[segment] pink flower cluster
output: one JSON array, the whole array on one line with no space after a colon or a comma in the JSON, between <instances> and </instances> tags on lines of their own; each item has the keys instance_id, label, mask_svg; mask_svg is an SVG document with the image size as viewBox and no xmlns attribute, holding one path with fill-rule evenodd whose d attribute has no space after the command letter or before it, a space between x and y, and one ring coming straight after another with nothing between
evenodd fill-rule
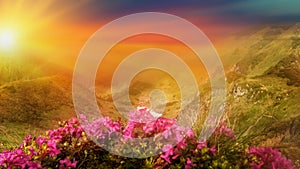
<instances>
[{"instance_id":1,"label":"pink flower cluster","mask_svg":"<svg viewBox=\"0 0 300 169\"><path fill-rule=\"evenodd\" d=\"M164 118L161 117L153 121L151 121L145 124L143 127L144 132L148 134L149 133L161 133L167 130L169 130L173 127L176 122L176 119L172 119Z\"/></svg>"},{"instance_id":2,"label":"pink flower cluster","mask_svg":"<svg viewBox=\"0 0 300 169\"><path fill-rule=\"evenodd\" d=\"M122 133L125 139L125 141L130 138L145 137L149 138L150 137L154 137L160 134L164 140L161 140L161 143L171 142L174 143L178 143L183 140L185 135L191 136L195 136L192 130L188 128L183 127L176 124L176 119L170 119L161 117L157 118L155 118L150 114L150 110L148 109L138 109L140 110L132 111L129 115L130 118ZM139 120L137 119L142 118ZM151 146L153 145L148 145Z\"/></svg>"},{"instance_id":3,"label":"pink flower cluster","mask_svg":"<svg viewBox=\"0 0 300 169\"><path fill-rule=\"evenodd\" d=\"M84 126L84 128L87 133L88 134L99 139L104 139L108 136L109 138L112 134L120 131L121 125L119 122L115 122L113 121L108 117L103 117L105 118L100 118Z\"/></svg>"},{"instance_id":4,"label":"pink flower cluster","mask_svg":"<svg viewBox=\"0 0 300 169\"><path fill-rule=\"evenodd\" d=\"M176 124L176 119L158 118L154 118L150 113L148 109L141 109L130 112L128 123L124 126L119 122L112 121L109 117L105 117L97 119L91 123L87 123L86 118L81 114L82 122L87 124L80 125L78 119L74 118L66 122L62 123L63 125L57 129L49 130L46 135L35 138L27 136L20 146L13 150L6 150L0 153L0 168L9 168L36 169L49 167L48 165L54 166L61 169L74 168L78 167L77 164L82 164L82 157L88 157L87 155L89 146L94 146L93 144L89 144L86 138L85 132L98 140L111 140L117 134L123 134L123 140L118 139L115 141L126 141L130 138L145 137L152 137L156 139L157 134L161 134L160 145L147 145L144 147L153 147L162 148L162 153L157 156L157 163L153 164L153 168L168 168L173 165L174 166L187 169L194 168L227 168L228 161L230 155L227 150L231 150L239 153L236 159L232 160L233 162L244 155L249 159L251 169L256 169L269 168L276 169L280 168L285 169L296 169L291 163L291 161L282 156L278 150L271 148L262 148L252 147L246 152L245 147L239 151L235 151L232 147L237 144L229 144L236 141L234 132L223 123L216 129L215 134L214 141L198 141L193 130ZM217 141L218 137L226 137L227 146L225 141L221 143ZM175 146L170 144L163 145L168 141L172 140L177 143ZM220 147L224 148L226 152L220 155ZM97 153L92 159L99 155L101 160L104 155ZM118 142L114 142L112 146L118 146ZM83 145L84 140L87 144ZM87 149L82 150L83 146ZM112 157L116 159L121 157ZM75 149L77 153L73 153ZM53 165L54 161L57 164Z\"/></svg>"},{"instance_id":5,"label":"pink flower cluster","mask_svg":"<svg viewBox=\"0 0 300 169\"><path fill-rule=\"evenodd\" d=\"M153 121L156 119L151 115L150 110L145 107L141 107L143 108L138 108L140 109L130 111L129 115L128 116L129 120L132 121L139 123L146 123L152 121Z\"/></svg>"},{"instance_id":6,"label":"pink flower cluster","mask_svg":"<svg viewBox=\"0 0 300 169\"><path fill-rule=\"evenodd\" d=\"M172 119L164 118L160 117L156 119L150 113L148 109L140 109L138 110L134 110L129 113L129 119L126 125L122 130L122 124L118 122L114 122L108 117L100 118L84 126L85 131L91 136L95 137L99 140L100 139L107 139L107 137L110 137L118 132L122 133L123 137L124 137L125 141L130 138L144 137L148 137L153 136L157 134L162 133L166 140L172 134L172 130L176 130L177 132L176 136L180 141L183 137L178 133L183 133L184 129L176 125L176 119Z\"/></svg>"},{"instance_id":7,"label":"pink flower cluster","mask_svg":"<svg viewBox=\"0 0 300 169\"><path fill-rule=\"evenodd\" d=\"M225 122L221 122L215 132L217 135L221 135L223 134L227 137L233 139L231 140L235 140L235 135L234 131L233 131L228 127L223 123Z\"/></svg>"},{"instance_id":8,"label":"pink flower cluster","mask_svg":"<svg viewBox=\"0 0 300 169\"><path fill-rule=\"evenodd\" d=\"M18 148L11 151L7 151L7 150L0 153L0 167L3 166L1 167L14 168L12 167L19 168L27 168L32 169L41 168L41 164L39 162L31 161L31 158L20 148Z\"/></svg>"},{"instance_id":9,"label":"pink flower cluster","mask_svg":"<svg viewBox=\"0 0 300 169\"><path fill-rule=\"evenodd\" d=\"M77 162L74 158L73 161L71 161L67 158L63 159L65 160L60 160L60 167L58 168L62 169L75 168L76 168L76 166Z\"/></svg>"},{"instance_id":10,"label":"pink flower cluster","mask_svg":"<svg viewBox=\"0 0 300 169\"><path fill-rule=\"evenodd\" d=\"M218 165L217 161L223 158L223 156L218 156L218 152L217 147L225 145L218 145L216 143L220 144L219 142L214 142L216 145L208 144L206 141L202 142L196 140L193 130L189 129L184 132L186 132L185 137L174 147L168 144L163 147L164 152L159 156L168 164L164 164L164 166L172 165L178 162L178 157L185 157L184 159L180 159L180 162L185 161L184 168L187 169L193 168L197 168L195 163L200 161L204 159L208 160L210 158L212 164ZM249 159L250 163L249 166L253 169L297 169L292 164L291 160L284 157L277 149L271 148L265 148L263 147L259 148L255 147L251 147L245 157L245 158L252 157ZM216 135L215 139L220 139L224 137L228 139L229 143L235 141L235 136L234 132L223 123L216 129L215 134ZM221 144L226 144L228 143L222 142ZM159 164L157 168L161 168ZM221 163L220 165L222 166L225 165ZM218 167L216 166L210 166L213 167Z\"/></svg>"},{"instance_id":11,"label":"pink flower cluster","mask_svg":"<svg viewBox=\"0 0 300 169\"><path fill-rule=\"evenodd\" d=\"M206 142L202 142L198 141L195 140L195 136L193 130L189 129L187 132L186 136L174 147L172 145L168 144L163 147L164 154L163 152L160 156L160 158L161 158L171 165L172 161L176 161L178 157L185 156L190 156L185 159L185 163L184 168L187 169L193 168L197 165L193 163L194 157L198 157L204 154L199 153L203 150L207 150L207 154L214 156L216 155L216 150L215 146L209 147L211 148L208 147Z\"/></svg>"},{"instance_id":12,"label":"pink flower cluster","mask_svg":"<svg viewBox=\"0 0 300 169\"><path fill-rule=\"evenodd\" d=\"M255 159L252 161L252 165L251 169L261 169L265 168L276 169L296 169L296 167L292 165L291 160L288 159L281 155L281 154L278 150L271 147L251 147L247 153Z\"/></svg>"},{"instance_id":13,"label":"pink flower cluster","mask_svg":"<svg viewBox=\"0 0 300 169\"><path fill-rule=\"evenodd\" d=\"M82 134L83 130L83 127L79 125L79 122L77 118L71 118L64 127L61 127L57 129L49 130L47 131L47 135L50 140L61 141L62 137L68 134L72 134L70 135L75 137L73 138L80 138Z\"/></svg>"},{"instance_id":14,"label":"pink flower cluster","mask_svg":"<svg viewBox=\"0 0 300 169\"><path fill-rule=\"evenodd\" d=\"M61 144L62 140L66 135L70 135L72 137L77 139L81 137L83 132L83 128L79 124L77 119L74 118L69 120L65 126L54 130L47 131L47 136L40 136L35 139L31 136L27 136L23 142L21 143L19 147L15 149L10 151L6 150L0 153L0 167L11 168L26 168L33 169L42 168L43 162L48 159L55 158L61 153L61 150L57 144ZM72 162L68 159L60 160L60 169L68 168L71 167L76 168L76 161L74 158Z\"/></svg>"}]
</instances>

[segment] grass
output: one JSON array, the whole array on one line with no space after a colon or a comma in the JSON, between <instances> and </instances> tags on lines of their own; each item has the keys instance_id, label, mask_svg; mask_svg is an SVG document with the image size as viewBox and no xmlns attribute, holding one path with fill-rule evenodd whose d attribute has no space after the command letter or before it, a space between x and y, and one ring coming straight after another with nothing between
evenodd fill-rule
<instances>
[{"instance_id":1,"label":"grass","mask_svg":"<svg viewBox=\"0 0 300 169\"><path fill-rule=\"evenodd\" d=\"M16 122L2 122L0 126L0 151L1 151L5 148L10 147L14 147L19 145L26 136L30 134L36 136L43 134L46 128L42 127L43 128L38 128L33 124L24 123Z\"/></svg>"},{"instance_id":2,"label":"grass","mask_svg":"<svg viewBox=\"0 0 300 169\"><path fill-rule=\"evenodd\" d=\"M23 140L26 135L31 134L36 136L42 132L52 128L56 126L58 121L67 119L75 116L75 114L72 105L72 100L70 87L71 85L62 78L57 76L53 76L49 77L46 77L29 80L20 80L8 83L4 85L0 86L0 117L1 115L0 124L0 143L3 147L16 146Z\"/></svg>"},{"instance_id":3,"label":"grass","mask_svg":"<svg viewBox=\"0 0 300 169\"><path fill-rule=\"evenodd\" d=\"M300 147L299 149L300 132L295 132L291 135L287 135L286 133L290 133L290 129L294 126L300 126L300 110L299 112L300 107L299 103L300 97L300 88L287 85L287 80L276 76L265 76L261 77L244 79L235 82L235 85L229 85L230 87L231 94L229 94L230 106L225 113L229 114L230 123L236 123L233 130L237 131L240 137L252 137L252 139L248 142L252 144L262 145L268 142L268 145L278 147L289 157L293 159L298 159L295 157L300 157ZM237 96L233 91L238 87L242 89L246 94ZM283 140L278 141L278 135L282 135L285 136ZM291 124L292 119L295 119L294 124ZM292 149L294 151L288 151Z\"/></svg>"}]
</instances>

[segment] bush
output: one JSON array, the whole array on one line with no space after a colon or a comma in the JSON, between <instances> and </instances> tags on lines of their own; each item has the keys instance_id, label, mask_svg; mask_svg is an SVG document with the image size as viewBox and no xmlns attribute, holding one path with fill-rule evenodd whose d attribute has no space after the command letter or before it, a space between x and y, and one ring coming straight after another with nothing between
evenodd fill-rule
<instances>
[{"instance_id":1,"label":"bush","mask_svg":"<svg viewBox=\"0 0 300 169\"><path fill-rule=\"evenodd\" d=\"M254 147L248 148L248 146L239 143L236 139L233 131L221 123L209 140L201 142L197 140L192 129L176 126L176 119L159 118L149 122L145 121L147 118L151 118L147 109L143 109L138 111L132 111L130 117L131 117L127 124L123 124L117 121L113 121L107 117L101 118L89 123L82 117L82 126L76 117L65 122L61 122L59 129L50 130L43 136L35 137L27 136L20 146L11 150L6 150L0 153L0 168L28 168L32 169L45 167L62 169L67 168L154 168L158 169L169 168L183 168L187 169L192 168L246 168L257 169L269 168L294 169L297 167L292 166L291 161L282 156L278 150L271 148ZM132 142L137 149L133 149L122 144L128 142L133 138L150 138L157 139L158 133L162 133L161 139L155 142L160 144L151 145L151 142ZM90 140L97 140L99 145L109 142L108 148L115 147L117 155L110 153ZM149 147L155 151L151 157L143 158L128 158L133 154L143 157L148 154ZM174 139L179 142L174 146L167 144L163 144L166 140L170 141L170 139ZM122 135L121 139L114 139L118 133ZM93 137L88 138L86 132Z\"/></svg>"}]
</instances>

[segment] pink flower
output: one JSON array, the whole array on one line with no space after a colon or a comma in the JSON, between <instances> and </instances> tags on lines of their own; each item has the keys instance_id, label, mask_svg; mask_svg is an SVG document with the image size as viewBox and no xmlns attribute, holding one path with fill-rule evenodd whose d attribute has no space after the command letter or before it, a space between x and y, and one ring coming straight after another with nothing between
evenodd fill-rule
<instances>
[{"instance_id":1,"label":"pink flower","mask_svg":"<svg viewBox=\"0 0 300 169\"><path fill-rule=\"evenodd\" d=\"M155 131L155 127L152 125L145 125L143 128L144 132L147 134L152 132Z\"/></svg>"},{"instance_id":2,"label":"pink flower","mask_svg":"<svg viewBox=\"0 0 300 169\"><path fill-rule=\"evenodd\" d=\"M275 168L275 169L279 168L292 169L296 169L296 167L292 165L291 161L281 155L281 154L277 149L264 147L256 148L258 147L251 147L248 152L248 154L253 156L257 158L255 159L261 159L258 161L252 161L251 168L251 169L270 168Z\"/></svg>"},{"instance_id":3,"label":"pink flower","mask_svg":"<svg viewBox=\"0 0 300 169\"><path fill-rule=\"evenodd\" d=\"M88 121L85 115L84 114L80 114L79 117L79 121L80 119L83 123L87 123Z\"/></svg>"},{"instance_id":4,"label":"pink flower","mask_svg":"<svg viewBox=\"0 0 300 169\"><path fill-rule=\"evenodd\" d=\"M60 160L60 167L58 168L63 169L68 169L69 167L73 168L76 168L76 164L77 162L74 158L72 163L68 158L63 159L65 160Z\"/></svg>"},{"instance_id":5,"label":"pink flower","mask_svg":"<svg viewBox=\"0 0 300 169\"><path fill-rule=\"evenodd\" d=\"M186 132L186 136L190 138L193 138L194 136L194 131L192 129L188 128Z\"/></svg>"},{"instance_id":6,"label":"pink flower","mask_svg":"<svg viewBox=\"0 0 300 169\"><path fill-rule=\"evenodd\" d=\"M48 130L48 135L49 139L57 140L61 140L62 139L62 135L63 135L65 134L60 132L61 128L60 128L56 130Z\"/></svg>"},{"instance_id":7,"label":"pink flower","mask_svg":"<svg viewBox=\"0 0 300 169\"><path fill-rule=\"evenodd\" d=\"M187 158L186 165L185 164L185 169L189 169L194 166L196 166L196 164L193 164L191 160L189 159L191 158Z\"/></svg>"},{"instance_id":8,"label":"pink flower","mask_svg":"<svg viewBox=\"0 0 300 169\"><path fill-rule=\"evenodd\" d=\"M177 154L173 156L172 159L174 160L182 154Z\"/></svg>"},{"instance_id":9,"label":"pink flower","mask_svg":"<svg viewBox=\"0 0 300 169\"><path fill-rule=\"evenodd\" d=\"M72 119L68 120L68 125L71 126L78 124L79 124L79 122L77 118L70 118Z\"/></svg>"},{"instance_id":10,"label":"pink flower","mask_svg":"<svg viewBox=\"0 0 300 169\"><path fill-rule=\"evenodd\" d=\"M162 154L160 157L164 159L166 162L171 163L170 159L168 154Z\"/></svg>"},{"instance_id":11,"label":"pink flower","mask_svg":"<svg viewBox=\"0 0 300 169\"><path fill-rule=\"evenodd\" d=\"M83 126L84 129L87 134L97 138L98 139L104 139L107 137L109 137L115 133L120 131L120 123L116 122L114 122L108 117L105 117L97 119L96 120L88 124ZM79 133L76 135L80 136L82 133L83 132L80 127L77 127L77 131L75 132Z\"/></svg>"},{"instance_id":12,"label":"pink flower","mask_svg":"<svg viewBox=\"0 0 300 169\"><path fill-rule=\"evenodd\" d=\"M47 139L44 137L40 136L36 139L36 143L40 146L38 147L42 147L43 144L47 142Z\"/></svg>"},{"instance_id":13,"label":"pink flower","mask_svg":"<svg viewBox=\"0 0 300 169\"><path fill-rule=\"evenodd\" d=\"M61 150L57 149L57 145L56 141L53 140L49 140L47 143L47 147L48 145L47 150L48 151L51 157L53 157L59 154L61 152L59 151Z\"/></svg>"},{"instance_id":14,"label":"pink flower","mask_svg":"<svg viewBox=\"0 0 300 169\"><path fill-rule=\"evenodd\" d=\"M32 161L28 161L26 164L28 168L29 169L40 169L41 168L41 164L37 162Z\"/></svg>"},{"instance_id":15,"label":"pink flower","mask_svg":"<svg viewBox=\"0 0 300 169\"><path fill-rule=\"evenodd\" d=\"M215 145L209 149L210 153L212 153L215 157L216 155L216 146Z\"/></svg>"},{"instance_id":16,"label":"pink flower","mask_svg":"<svg viewBox=\"0 0 300 169\"><path fill-rule=\"evenodd\" d=\"M183 150L186 148L187 144L186 145L186 140L184 137L184 139L180 141L177 145L177 147Z\"/></svg>"},{"instance_id":17,"label":"pink flower","mask_svg":"<svg viewBox=\"0 0 300 169\"><path fill-rule=\"evenodd\" d=\"M216 133L220 135L225 134L226 137L231 137L233 141L235 139L235 135L234 131L233 131L225 125L224 124L220 124L222 125L217 129Z\"/></svg>"},{"instance_id":18,"label":"pink flower","mask_svg":"<svg viewBox=\"0 0 300 169\"><path fill-rule=\"evenodd\" d=\"M75 134L76 132L75 136L76 134L76 138L81 138L82 136L83 131L84 131L82 126L78 126L76 129Z\"/></svg>"},{"instance_id":19,"label":"pink flower","mask_svg":"<svg viewBox=\"0 0 300 169\"><path fill-rule=\"evenodd\" d=\"M169 129L167 130L165 130L162 134L162 136L166 139L168 139L170 135L171 136L172 135L172 131Z\"/></svg>"},{"instance_id":20,"label":"pink flower","mask_svg":"<svg viewBox=\"0 0 300 169\"><path fill-rule=\"evenodd\" d=\"M31 160L30 159L29 156L26 155L21 148L17 148L17 149L10 151L4 151L1 153L0 154L0 166L2 166L6 165L8 169L9 168L24 168L26 167L26 163Z\"/></svg>"},{"instance_id":21,"label":"pink flower","mask_svg":"<svg viewBox=\"0 0 300 169\"><path fill-rule=\"evenodd\" d=\"M36 155L40 154L39 153L35 151L35 149L31 146L29 149L30 154L30 158L32 158L32 156Z\"/></svg>"},{"instance_id":22,"label":"pink flower","mask_svg":"<svg viewBox=\"0 0 300 169\"><path fill-rule=\"evenodd\" d=\"M184 135L184 131L185 131L184 127L180 126L175 125L177 126L174 127L175 132L174 130L175 134L174 132L177 143L178 141L179 143L182 139L183 141Z\"/></svg>"},{"instance_id":23,"label":"pink flower","mask_svg":"<svg viewBox=\"0 0 300 169\"><path fill-rule=\"evenodd\" d=\"M138 111L142 113L144 113L150 110L146 107L144 106L138 106L137 108L137 112Z\"/></svg>"},{"instance_id":24,"label":"pink flower","mask_svg":"<svg viewBox=\"0 0 300 169\"><path fill-rule=\"evenodd\" d=\"M159 156L169 163L171 163L170 160L170 156L174 154L174 150L172 145L168 144L166 145L161 149L165 152Z\"/></svg>"},{"instance_id":25,"label":"pink flower","mask_svg":"<svg viewBox=\"0 0 300 169\"><path fill-rule=\"evenodd\" d=\"M119 123L115 122L114 121L111 125L112 132L113 131L119 131L120 129L121 128Z\"/></svg>"},{"instance_id":26,"label":"pink flower","mask_svg":"<svg viewBox=\"0 0 300 169\"><path fill-rule=\"evenodd\" d=\"M129 121L127 125L123 131L123 136L129 137L132 138L133 136L133 132L135 127L137 123L133 122L134 121Z\"/></svg>"},{"instance_id":27,"label":"pink flower","mask_svg":"<svg viewBox=\"0 0 300 169\"><path fill-rule=\"evenodd\" d=\"M203 142L199 142L197 146L197 149L201 150L203 148L207 147L207 145L205 141Z\"/></svg>"},{"instance_id":28,"label":"pink flower","mask_svg":"<svg viewBox=\"0 0 300 169\"><path fill-rule=\"evenodd\" d=\"M20 148L24 147L24 146L29 144L32 139L32 137L33 136L30 135L26 136L24 142L23 140L22 145L21 143L19 147L22 147Z\"/></svg>"},{"instance_id":29,"label":"pink flower","mask_svg":"<svg viewBox=\"0 0 300 169\"><path fill-rule=\"evenodd\" d=\"M170 151L172 151L173 147L171 144L167 144L161 149L165 152Z\"/></svg>"},{"instance_id":30,"label":"pink flower","mask_svg":"<svg viewBox=\"0 0 300 169\"><path fill-rule=\"evenodd\" d=\"M130 111L129 115L127 116L129 116L129 120L139 123L146 123L151 121L155 121L155 119L151 114L149 109L145 107L138 107L137 110Z\"/></svg>"}]
</instances>

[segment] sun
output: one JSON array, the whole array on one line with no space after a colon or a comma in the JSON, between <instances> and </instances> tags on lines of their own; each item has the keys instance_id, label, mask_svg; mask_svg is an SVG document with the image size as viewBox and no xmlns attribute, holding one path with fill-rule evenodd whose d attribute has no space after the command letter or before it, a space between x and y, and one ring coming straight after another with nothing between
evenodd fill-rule
<instances>
[{"instance_id":1,"label":"sun","mask_svg":"<svg viewBox=\"0 0 300 169\"><path fill-rule=\"evenodd\" d=\"M13 32L9 31L5 30L7 31L0 32L0 47L3 49L11 49L14 45L15 36Z\"/></svg>"}]
</instances>

